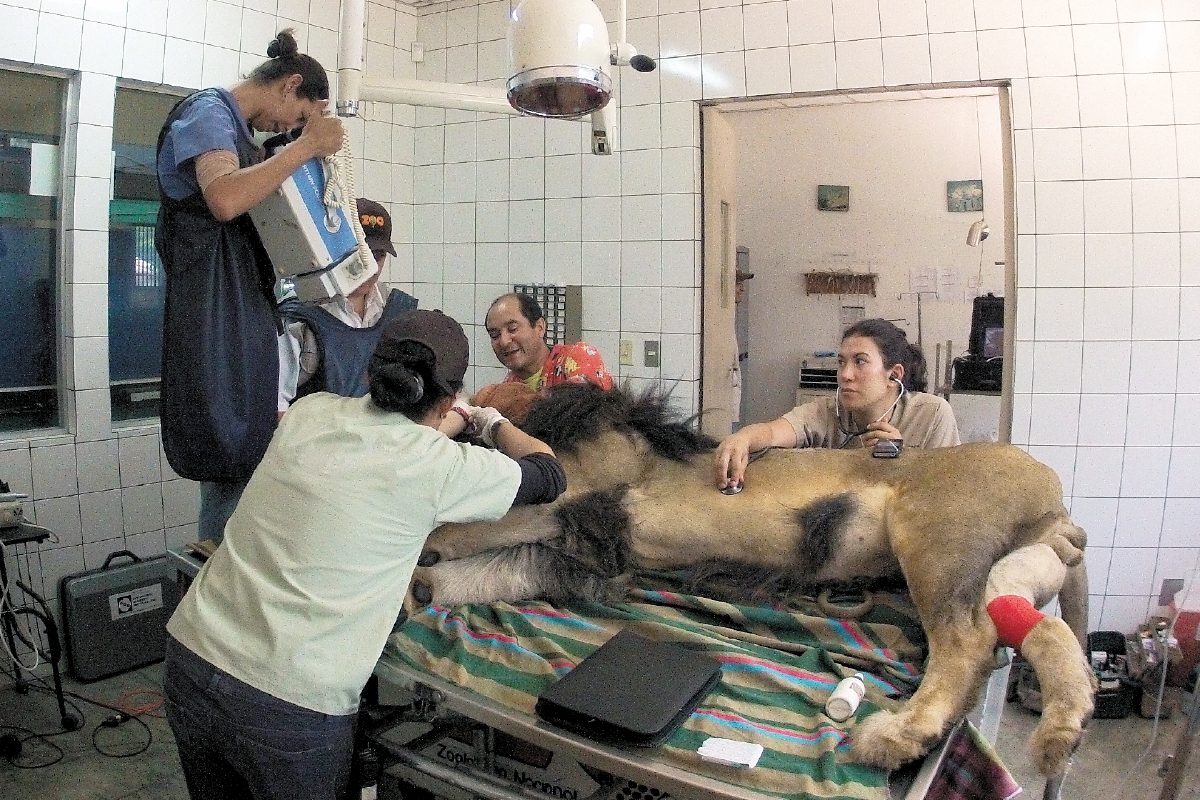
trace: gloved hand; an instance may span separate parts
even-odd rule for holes
[[[470,429],[473,434],[478,436],[489,447],[496,447],[494,438],[495,430],[499,424],[508,421],[497,409],[490,407],[470,407]]]

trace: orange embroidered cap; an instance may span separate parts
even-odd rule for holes
[[[360,220],[368,247],[373,251],[383,250],[394,256],[398,255],[391,240],[392,230],[392,220],[384,206],[374,201],[364,198],[358,198],[356,202]]]

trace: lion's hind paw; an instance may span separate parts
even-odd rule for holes
[[[1031,735],[1029,747],[1037,768],[1041,774],[1050,777],[1065,773],[1069,759],[1080,743],[1082,736],[1082,730],[1078,722],[1069,721],[1056,723],[1051,714],[1044,714],[1042,720]]]
[[[910,717],[881,709],[856,725],[851,734],[851,753],[856,761],[890,770],[896,769],[902,765],[923,755],[937,740],[937,736],[921,737],[913,734]]]

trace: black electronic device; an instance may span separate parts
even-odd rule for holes
[[[1002,387],[1003,358],[999,357],[991,358],[964,356],[954,359],[952,389],[959,391],[972,391],[999,392]]]
[[[720,664],[707,656],[672,643],[651,640],[623,629],[540,695],[535,706],[536,714],[546,721],[598,741],[654,747],[665,741],[680,726],[720,680]]]
[[[898,458],[903,448],[903,440],[892,440],[882,439],[875,442],[871,449],[871,453],[874,458]]]
[[[975,357],[988,359],[1001,357],[1003,353],[1004,323],[1004,298],[989,294],[975,298],[973,302],[971,326],[968,347],[969,353]]]

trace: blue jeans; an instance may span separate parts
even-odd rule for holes
[[[333,716],[306,709],[268,695],[224,673],[171,638],[167,644],[163,676],[168,721],[174,733],[190,797],[195,800],[336,800],[347,794],[357,715]]]
[[[223,540],[224,528],[235,509],[248,482],[247,480],[227,482],[204,481],[200,483],[201,499],[199,517],[198,536],[200,540],[211,540],[219,544]]]

